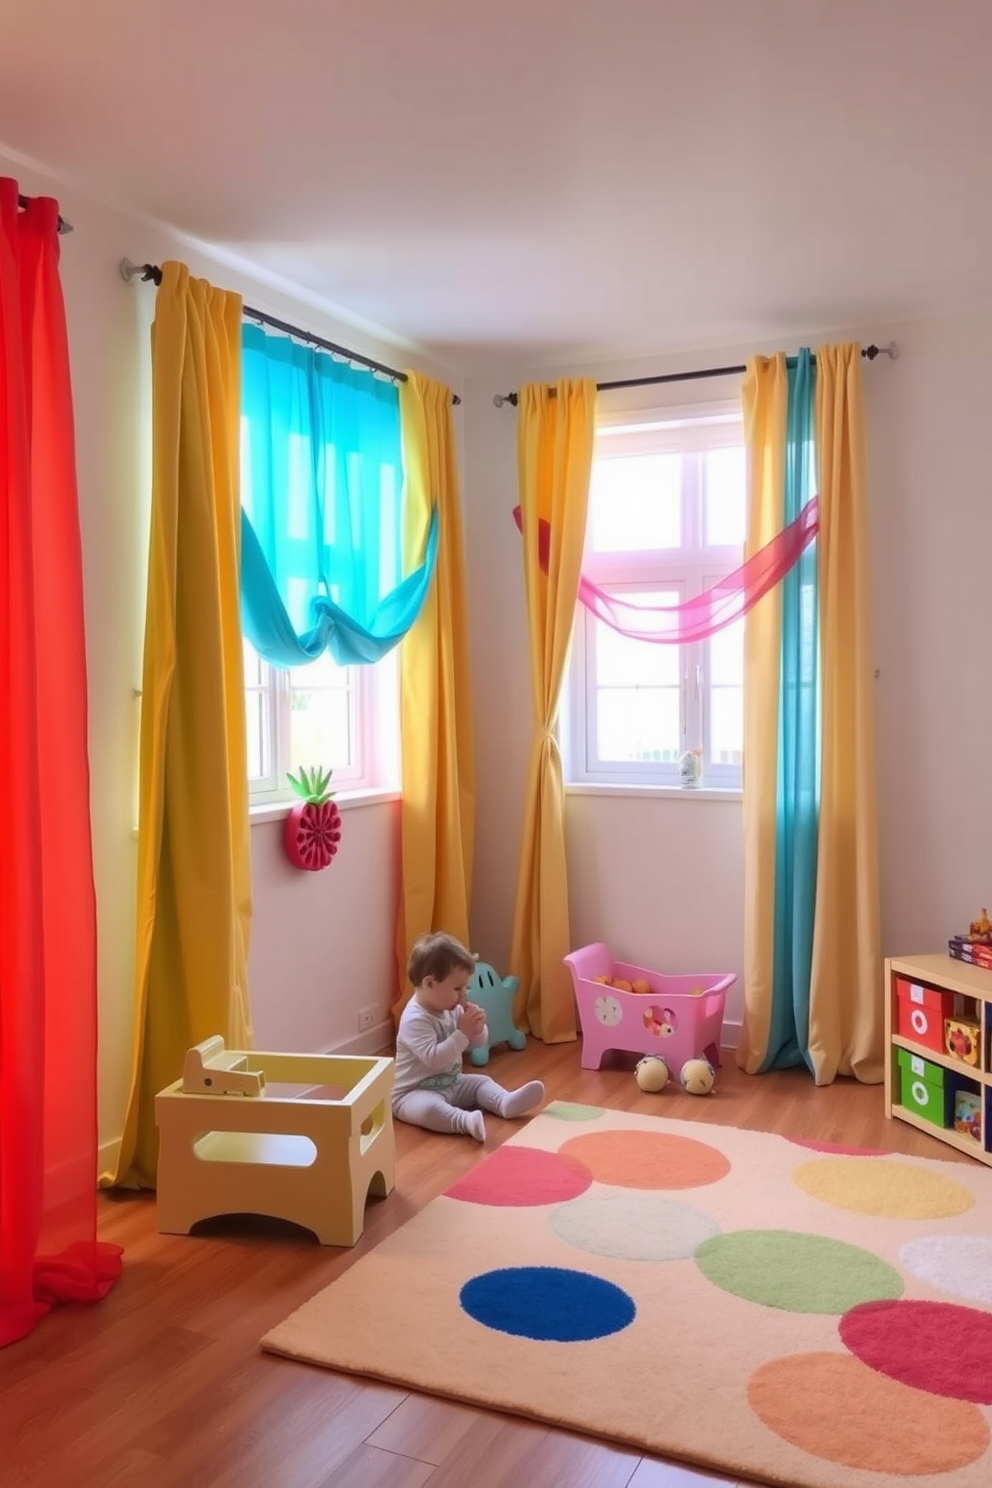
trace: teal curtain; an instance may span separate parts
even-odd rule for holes
[[[782,581],[782,630],[776,832],[773,993],[769,1037],[762,1070],[806,1064],[812,1069],[808,1041],[819,822],[820,780],[820,665],[819,654],[818,541],[811,542]],[[816,492],[815,407],[816,366],[809,350],[804,348],[788,369],[788,398],[783,527],[792,522]]]
[[[246,323],[242,333],[242,621],[245,636],[263,659],[282,668],[303,664],[327,651],[340,666],[375,663],[403,638],[419,614],[432,580],[438,547],[437,511],[433,510],[422,560],[414,571],[402,578],[403,482],[398,387],[318,350]]]

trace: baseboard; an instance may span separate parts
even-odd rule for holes
[[[743,1025],[741,1021],[732,1021],[724,1020],[721,1036],[721,1049],[728,1050],[736,1050],[739,1044]]]
[[[380,1055],[392,1053],[394,1038],[394,1027],[391,1019],[377,1024],[354,1037],[326,1047],[319,1052],[327,1054],[354,1055]]]

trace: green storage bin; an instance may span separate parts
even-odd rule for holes
[[[947,1125],[947,1110],[948,1088],[945,1083],[946,1070],[905,1049],[898,1049],[901,1084],[901,1104],[907,1109],[938,1127],[943,1128]]]

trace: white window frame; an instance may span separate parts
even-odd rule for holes
[[[396,793],[400,790],[398,648],[394,648],[377,663],[346,668],[346,685],[350,694],[349,721],[349,765],[317,760],[300,762],[310,765],[334,765],[330,787],[336,798],[353,798],[372,793]],[[249,781],[249,806],[259,808],[293,802],[298,799],[287,782],[287,773],[291,767],[291,671],[260,662],[261,683],[256,688],[246,681],[246,703],[248,691],[258,691],[262,697],[263,753],[270,767],[264,777]]]
[[[602,624],[585,606],[577,605],[561,720],[566,784],[681,789],[678,760],[658,762],[601,760],[597,748],[596,626]],[[705,591],[742,563],[740,548],[701,547],[702,502],[690,492],[697,479],[689,466],[682,471],[682,548],[617,552],[593,552],[588,544],[582,569],[593,581],[618,594],[665,588],[677,591],[683,601]],[[744,443],[740,402],[723,401],[685,407],[611,414],[598,420],[595,458],[671,452],[695,455]],[[681,645],[679,674],[681,738],[679,754],[699,744],[706,751],[702,788],[740,792],[743,765],[710,763],[710,640]]]

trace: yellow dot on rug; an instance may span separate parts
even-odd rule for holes
[[[930,1169],[883,1158],[824,1157],[801,1164],[793,1173],[794,1182],[810,1196],[833,1207],[871,1216],[898,1219],[933,1220],[959,1215],[974,1205],[975,1197],[963,1184]]]
[[[602,1184],[641,1190],[685,1189],[713,1184],[730,1172],[730,1162],[723,1153],[706,1143],[690,1138],[653,1132],[624,1130],[596,1132],[577,1136],[566,1141],[559,1150],[559,1155],[576,1160],[589,1170],[594,1180]]]
[[[817,1458],[855,1469],[908,1477],[950,1472],[978,1461],[990,1446],[990,1430],[982,1410],[974,1404],[930,1394],[886,1378],[846,1354],[816,1353],[779,1358],[759,1367],[750,1378],[747,1393],[750,1406],[762,1422],[779,1437]]]

